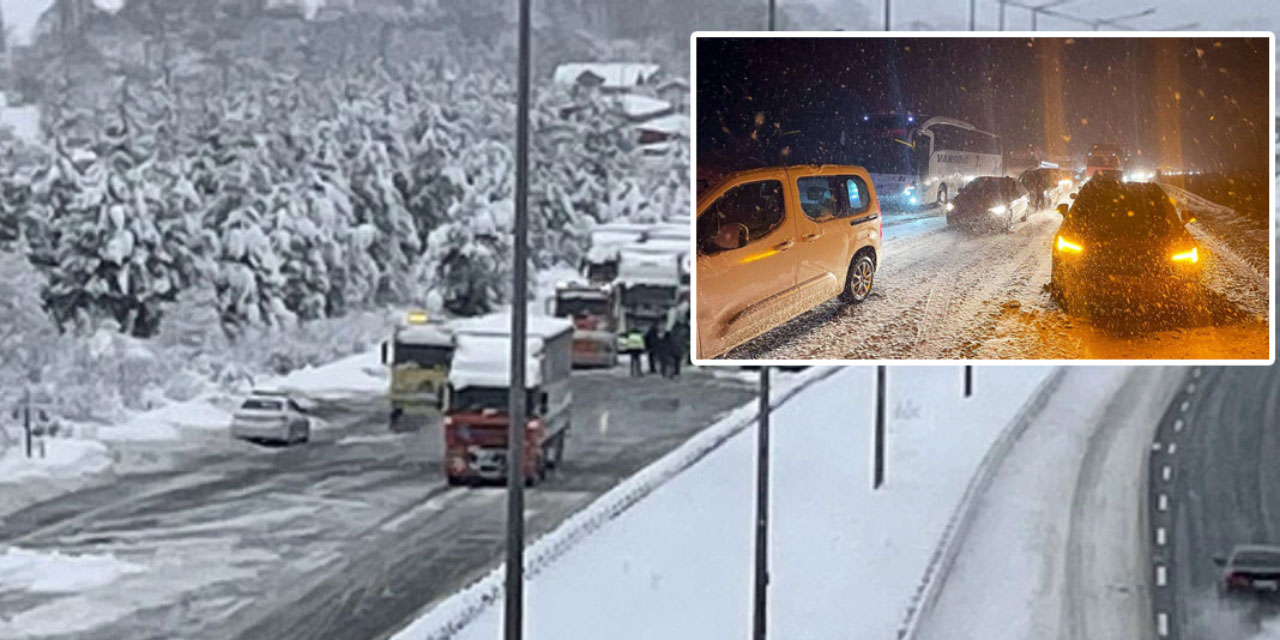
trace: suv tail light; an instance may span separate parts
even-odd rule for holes
[[[1247,576],[1239,573],[1232,573],[1228,575],[1227,580],[1226,580],[1228,587],[1247,587],[1249,583]]]

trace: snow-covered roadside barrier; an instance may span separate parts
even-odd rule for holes
[[[1066,372],[1061,367],[1044,379],[990,448],[971,478],[960,501],[957,505],[933,554],[914,598],[909,606],[904,620],[897,633],[897,638],[914,640],[919,638],[920,622],[934,606],[973,521],[976,501],[984,494],[994,478],[996,469],[1061,384]]]
[[[527,546],[524,557],[526,581],[535,578],[541,571],[608,522],[702,459],[755,422],[758,414],[758,404],[753,401],[734,410],[669,453],[611,489],[558,527]],[[394,635],[391,640],[445,640],[452,638],[503,597],[504,566],[500,564],[482,579],[435,605],[422,616]],[[774,386],[770,407],[779,408],[806,388],[836,373],[838,368],[811,368],[797,375],[781,378]]]

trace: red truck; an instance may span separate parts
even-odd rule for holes
[[[445,448],[444,471],[449,485],[505,481],[507,471],[508,417],[511,336],[509,312],[455,321],[451,326],[456,343],[447,384],[443,427]],[[532,315],[528,317],[528,342],[525,377],[528,414],[522,469],[527,485],[537,484],[560,463],[571,421],[572,393],[570,385],[574,327],[567,319]]]

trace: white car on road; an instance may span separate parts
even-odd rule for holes
[[[311,420],[295,400],[286,393],[254,391],[232,415],[231,433],[233,437],[254,442],[269,442],[281,444],[305,443],[310,439]]]

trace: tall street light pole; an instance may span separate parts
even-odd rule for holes
[[[976,31],[976,10],[977,0],[970,0],[969,21],[969,31]]]
[[[770,389],[769,366],[761,366],[759,373],[758,445],[757,458],[756,514],[754,571],[753,640],[765,640],[767,635],[767,610],[769,577],[768,570],[768,523],[769,501],[769,463]]]
[[[885,0],[884,7],[884,31],[891,31],[891,0]]]
[[[1030,9],[1031,13],[1031,31],[1038,31],[1038,15],[1043,12],[1050,14],[1046,11],[1062,5],[1074,0],[1053,0],[1051,1],[1034,7]]]
[[[504,604],[504,640],[521,640],[523,628],[524,468],[524,447],[528,393],[525,386],[527,333],[527,275],[529,98],[530,90],[530,22],[531,0],[520,0],[519,11],[518,78],[516,144],[516,193],[513,248],[514,256],[510,353],[509,420],[506,467],[507,485],[507,537]]]
[[[1000,0],[999,6],[998,19],[998,28],[1001,32],[1005,30],[1006,4],[1007,4],[1006,0]]]

